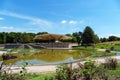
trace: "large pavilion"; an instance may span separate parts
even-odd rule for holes
[[[69,48],[74,44],[69,43],[68,41],[72,39],[71,37],[65,35],[55,34],[41,34],[43,35],[39,35],[35,36],[34,40],[35,38],[35,41],[40,42],[40,45],[45,47],[48,48]]]

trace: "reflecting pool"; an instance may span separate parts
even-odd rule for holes
[[[62,49],[41,49],[43,50],[35,49],[8,49],[10,50],[6,50],[9,55],[17,56],[17,58],[15,59],[6,60],[5,63],[5,64],[9,64],[7,63],[11,64],[20,65],[24,62],[28,62],[28,64],[33,65],[49,64],[54,64],[65,63],[78,60],[82,59],[86,57],[90,56],[90,52],[88,51],[82,50],[78,50]],[[2,57],[0,57],[1,62],[2,61]]]

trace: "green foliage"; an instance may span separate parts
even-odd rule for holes
[[[32,33],[26,33],[16,32],[4,33],[6,32],[1,32],[0,35],[0,43],[23,43],[34,42],[34,38],[36,34]]]
[[[86,46],[91,45],[98,42],[99,40],[97,36],[98,35],[95,35],[93,30],[88,26],[84,29],[84,31],[82,37],[82,44]]]
[[[0,43],[6,43],[6,34],[7,33],[4,32],[0,33]]]
[[[3,63],[1,64],[1,69],[0,69],[0,80],[28,80],[28,77],[26,77],[26,74],[27,74],[27,70],[26,70],[27,63],[24,63],[21,71],[20,71],[21,72],[16,74],[15,73],[12,73],[12,71],[9,69],[9,70],[7,70],[8,67],[11,68],[11,66],[10,65],[4,65],[4,60]],[[4,65],[4,66],[3,65]]]
[[[75,32],[71,35],[76,38],[76,41],[79,45],[81,43],[82,37],[82,32]]]
[[[107,38],[104,37],[99,39],[101,40],[99,41],[103,42],[107,42],[110,41],[108,42],[113,41],[119,41],[120,39],[120,37],[114,36],[110,36]]]
[[[72,68],[72,66],[68,67],[68,66],[64,64],[65,65],[61,65],[57,68],[56,73],[55,80],[89,80],[96,79],[100,80],[102,76],[103,80],[104,79],[107,77],[108,79],[108,76],[106,74],[106,69],[105,71],[104,66],[99,65],[101,66],[97,66],[93,63],[96,63],[93,61],[90,61],[86,62],[84,64],[80,64],[79,62],[78,66],[80,67],[76,68]]]
[[[55,74],[56,73],[42,73],[38,74],[34,73],[29,73],[31,74],[27,74],[27,76],[29,79],[30,80],[54,80]]]
[[[95,44],[100,42],[99,37],[96,35],[94,35],[94,42]]]
[[[48,32],[38,32],[37,35],[48,34]]]
[[[117,53],[109,52],[111,53],[99,51],[94,51],[96,52],[91,52],[91,55],[88,57],[92,58],[103,57],[111,56],[115,56],[116,54]]]
[[[111,41],[118,41],[120,39],[116,36],[109,36],[108,40]]]
[[[119,80],[120,78],[120,72],[118,66],[116,66],[116,69],[112,69],[111,71],[111,68],[105,68],[106,66],[102,64],[98,65],[95,65],[95,61],[88,61],[83,64],[79,63],[78,62],[78,67],[76,68],[72,68],[72,67],[70,64],[69,66],[66,64],[65,64],[58,66],[57,71],[56,69],[56,73],[52,73],[38,74],[33,73],[32,75],[32,73],[28,74],[26,71],[25,67],[27,66],[27,63],[24,63],[23,66],[22,71],[23,71],[22,73],[12,74],[5,73],[0,71],[0,80],[117,80],[117,79]],[[106,63],[110,63],[108,62],[106,61]],[[120,64],[119,65],[120,67]]]
[[[77,42],[77,38],[73,36],[72,35],[72,39],[70,41],[74,43],[75,42]]]
[[[120,51],[120,45],[118,44],[98,44],[97,43],[96,48],[102,48],[110,50],[113,49],[115,51]]]
[[[104,76],[106,71],[103,66],[100,65],[96,66],[94,61],[87,61],[89,62],[85,62],[83,66],[84,66],[80,71],[80,75],[82,78],[83,76],[85,80],[99,79],[101,79],[99,78]],[[101,74],[102,74],[102,75],[101,76]]]
[[[68,68],[66,64],[65,64],[58,66],[58,68],[56,70],[56,74],[55,78],[58,80],[65,80],[69,79],[68,72],[69,74]]]
[[[117,59],[113,58],[108,58],[104,61],[106,61],[104,64],[105,68],[110,69],[116,69],[117,67]]]

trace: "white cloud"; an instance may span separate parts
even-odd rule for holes
[[[66,20],[62,20],[61,23],[64,24],[68,22]]]
[[[69,22],[70,25],[74,25],[77,24],[77,21],[72,20],[70,21]]]
[[[120,34],[109,34],[109,36],[115,36],[120,37]]]
[[[1,29],[13,30],[15,28],[12,26],[0,26],[0,30]]]
[[[62,21],[58,23],[45,20],[38,18],[37,18],[30,16],[22,15],[20,14],[7,11],[0,11],[0,14],[3,15],[16,18],[20,19],[27,20],[27,23],[23,24],[21,22],[22,26],[23,27],[17,27],[19,26],[15,27],[17,26],[12,27],[12,25],[10,26],[0,26],[0,30],[3,31],[11,31],[26,32],[33,32],[31,31],[35,32],[46,31],[52,33],[69,33],[74,32],[80,29],[77,28],[77,25],[79,25],[83,23],[84,21],[71,20],[67,20],[63,19]],[[61,24],[65,24],[66,25],[61,25]]]
[[[31,25],[34,25],[46,27],[51,26],[52,22],[48,21],[42,19],[29,16],[22,15],[20,14],[14,13],[7,11],[0,11],[0,14],[8,16],[15,17],[20,19],[29,20]]]
[[[62,20],[61,22],[62,24],[66,24],[68,21],[68,24],[72,25],[76,25],[78,22],[79,21],[72,20],[66,21],[68,20]],[[80,25],[82,23],[80,20]]]
[[[4,18],[0,17],[0,21],[4,20]]]

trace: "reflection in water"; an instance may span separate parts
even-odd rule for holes
[[[79,59],[87,57],[90,55],[90,52],[82,50],[73,50],[57,49],[53,50],[53,51],[50,49],[37,50],[31,49],[22,49],[16,50],[18,49],[14,49],[10,51],[9,50],[9,54],[10,54],[14,55],[18,57],[17,59],[11,60],[6,61],[6,65],[7,63],[11,63],[19,65],[23,62],[26,61],[30,64],[34,65],[35,64],[55,64],[60,63],[69,62]]]
[[[120,52],[116,52],[118,53],[115,55],[120,56]]]
[[[43,64],[41,65],[46,64],[55,64],[68,63],[74,61],[74,59],[72,57],[61,61],[53,62],[47,62],[40,60],[32,59],[34,60],[23,60],[16,63],[16,65],[20,65],[25,62],[29,63],[29,65],[39,65]]]

